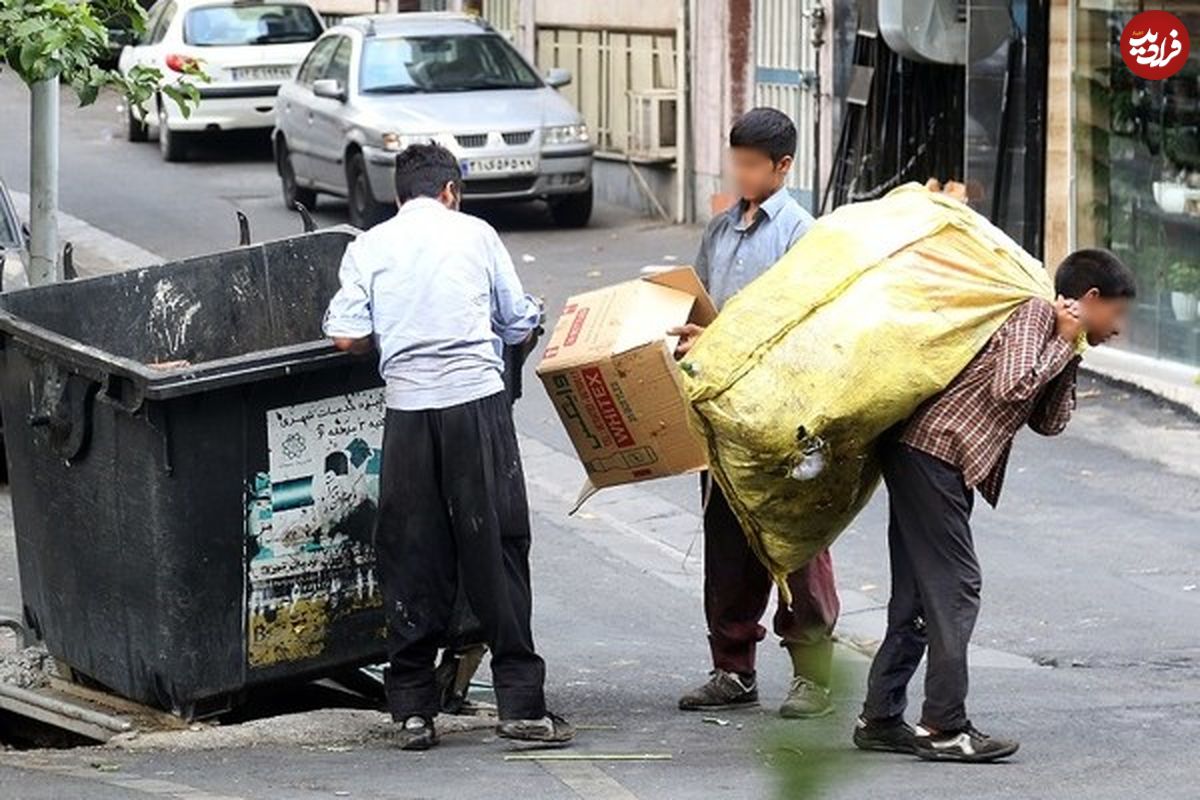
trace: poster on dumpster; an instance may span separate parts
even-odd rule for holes
[[[267,419],[268,471],[255,474],[247,491],[248,665],[257,668],[318,657],[324,650],[333,627],[366,610],[380,608],[382,600],[375,572],[371,536],[377,506],[385,408],[381,388],[268,410]]]

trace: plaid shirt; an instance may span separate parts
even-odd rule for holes
[[[1076,373],[1079,360],[1072,345],[1055,334],[1056,320],[1053,306],[1045,300],[1033,299],[1018,308],[967,367],[947,387],[918,410],[904,428],[899,441],[959,468],[968,487],[977,488],[993,507],[998,501],[1013,439],[1024,423],[1043,436],[1062,433],[1074,408]]]

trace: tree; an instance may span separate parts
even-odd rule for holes
[[[112,88],[124,94],[140,116],[145,116],[147,102],[158,93],[177,103],[185,116],[199,99],[198,90],[188,78],[204,78],[197,70],[168,83],[159,69],[137,66],[126,75],[98,66],[98,62],[107,55],[109,44],[106,22],[126,19],[137,34],[144,32],[145,12],[136,0],[0,0],[0,68],[8,67],[31,88],[31,153],[30,166],[31,284],[61,279],[57,240],[58,92],[60,83],[67,85],[77,96],[81,105],[93,104],[102,88]]]

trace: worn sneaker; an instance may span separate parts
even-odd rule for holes
[[[1009,757],[1016,753],[1019,748],[1019,742],[993,738],[979,732],[969,721],[963,729],[955,731],[933,733],[919,726],[914,741],[914,753],[923,760],[975,763],[991,762]]]
[[[421,751],[428,750],[439,743],[439,739],[433,721],[428,718],[418,715],[408,717],[402,724],[398,739],[399,749],[411,751]]]
[[[797,676],[792,681],[790,689],[786,698],[780,709],[780,715],[785,718],[794,719],[803,719],[823,717],[832,713],[834,709],[828,689],[803,677]]]
[[[759,704],[756,683],[753,678],[746,679],[734,673],[715,668],[710,674],[709,681],[684,695],[679,701],[678,706],[680,710],[691,711],[703,710],[703,711],[750,707]]]
[[[913,754],[915,745],[916,731],[899,717],[891,720],[867,720],[860,716],[857,720],[853,736],[853,742],[857,748],[867,751],[888,752]]]
[[[499,737],[526,743],[551,747],[564,746],[571,742],[575,735],[574,728],[566,721],[553,713],[548,713],[545,717],[538,719],[512,720],[501,721],[497,728],[497,733]]]

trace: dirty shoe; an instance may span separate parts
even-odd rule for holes
[[[918,728],[915,740],[914,753],[923,760],[975,763],[985,763],[1007,758],[1016,753],[1020,745],[1015,741],[993,738],[978,731],[969,721],[964,728],[956,731],[933,732],[922,727]]]
[[[554,714],[549,713],[541,719],[515,720],[502,720],[496,729],[499,737],[523,743],[548,747],[565,746],[571,742],[575,735],[574,729],[568,722]]]
[[[677,704],[682,711],[711,711],[755,706],[759,703],[755,678],[745,678],[735,673],[715,668],[710,674],[709,681],[684,695]]]
[[[853,735],[853,743],[858,749],[868,751],[913,754],[915,747],[916,731],[900,717],[884,720],[868,720],[860,716],[857,720]]]
[[[398,745],[402,750],[415,751],[421,751],[428,750],[437,744],[439,740],[432,720],[419,715],[411,715],[403,723],[398,738]]]
[[[829,690],[806,678],[797,675],[792,681],[788,695],[780,709],[780,715],[785,718],[800,719],[823,717],[832,713],[834,709],[830,697]]]

